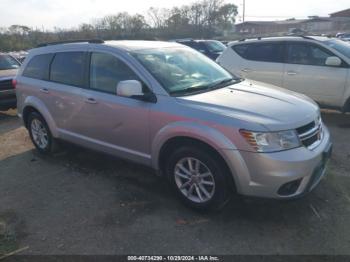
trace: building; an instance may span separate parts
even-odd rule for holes
[[[350,8],[345,10],[341,11],[330,14],[330,17],[325,17],[311,16],[306,19],[294,19],[294,18],[282,21],[248,21],[238,24],[236,24],[235,28],[236,32],[245,35],[261,35],[278,34],[282,34],[289,33],[293,31],[297,31],[304,32],[320,34],[334,34],[345,31],[350,31]]]
[[[350,8],[348,9],[346,9],[341,11],[335,12],[330,14],[330,17],[350,17]]]

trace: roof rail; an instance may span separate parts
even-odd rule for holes
[[[172,42],[181,42],[194,41],[192,38],[183,38],[181,39],[175,39],[169,40]]]
[[[287,34],[285,35],[277,35],[263,36],[259,36],[248,38],[243,38],[236,41],[241,42],[243,42],[247,40],[261,40],[266,38],[279,37],[299,37],[310,40],[316,40],[316,39],[312,37],[317,36],[319,35],[309,35],[291,34]],[[324,37],[330,37],[328,35]]]
[[[78,40],[71,40],[59,41],[46,43],[42,43],[36,46],[39,47],[43,47],[47,46],[63,44],[74,43],[84,43],[84,42],[96,44],[100,44],[104,43],[104,41],[100,39],[82,39]]]

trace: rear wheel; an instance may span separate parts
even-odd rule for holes
[[[182,201],[188,206],[199,209],[218,209],[224,206],[229,197],[229,189],[227,181],[226,172],[218,158],[207,152],[195,147],[182,147],[173,152],[168,159],[165,167],[167,176],[175,191]]]
[[[28,121],[27,125],[31,139],[36,148],[40,153],[44,154],[48,154],[54,152],[57,146],[57,142],[56,141],[53,137],[46,122],[40,114],[36,112],[32,112],[28,117]]]

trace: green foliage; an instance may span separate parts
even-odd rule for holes
[[[74,29],[65,29],[56,28],[52,31],[43,31],[38,29],[34,29],[23,25],[13,25],[7,28],[0,28],[0,51],[9,51],[26,50],[34,47],[43,42],[50,42],[64,40],[100,38],[98,39],[142,39],[147,40],[160,39],[167,40],[167,39],[188,37],[197,38],[210,38],[223,35],[225,31],[232,31],[237,13],[237,7],[233,4],[227,3],[223,0],[202,0],[192,4],[180,7],[175,7],[171,9],[160,9],[152,7],[148,11],[146,16],[139,14],[132,15],[125,12],[118,13],[114,15],[106,16],[90,24],[85,23]]]

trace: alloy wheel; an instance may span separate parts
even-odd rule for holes
[[[175,167],[174,173],[175,177],[175,181],[178,188],[185,197],[190,200],[197,203],[203,203],[209,201],[213,196],[215,192],[215,182],[213,174],[210,170],[204,163],[199,160],[195,158],[190,157],[186,157],[178,161]]]
[[[31,131],[34,142],[40,149],[44,149],[48,146],[49,140],[48,136],[48,132],[46,128],[42,122],[38,119],[33,119],[31,123]]]

